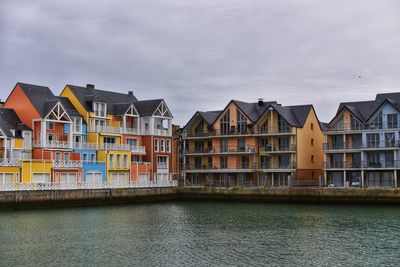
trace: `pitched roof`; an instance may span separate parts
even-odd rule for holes
[[[335,118],[345,108],[346,108],[356,116],[363,123],[367,122],[380,107],[386,101],[393,105],[396,109],[400,110],[400,92],[395,93],[389,93],[377,94],[375,100],[367,101],[343,102],[339,106]]]
[[[137,101],[133,103],[137,110],[141,116],[152,116],[160,104],[163,100],[164,99],[156,99],[152,100],[149,100]]]
[[[67,86],[73,93],[84,108],[88,111],[93,111],[92,103],[94,100],[106,102],[107,104],[107,113],[114,115],[122,115],[120,114],[115,114],[115,112],[120,112],[120,108],[115,108],[114,106],[121,103],[126,103],[124,104],[132,103],[138,101],[138,100],[133,94],[123,93],[101,90],[93,88],[84,87],[72,85],[68,84]]]
[[[267,102],[263,102],[260,106],[258,102],[254,103],[250,103],[236,100],[232,100],[239,108],[252,122],[256,122],[265,112],[270,105],[280,105],[275,101]]]
[[[58,102],[60,102],[67,112],[69,116],[81,116],[76,110],[68,98],[57,96],[56,97],[48,87],[30,84],[22,83],[18,83],[30,101],[37,111],[41,116],[43,118],[51,111]]]
[[[201,116],[202,116],[205,121],[210,125],[212,125],[222,111],[218,110],[220,111],[208,111],[204,112],[200,111],[196,112]]]
[[[24,130],[29,130],[31,129],[24,124],[23,124],[13,109],[0,108],[0,128],[4,134],[8,137],[15,137],[20,138],[21,136],[21,131]],[[11,130],[15,130],[15,135],[12,134]]]

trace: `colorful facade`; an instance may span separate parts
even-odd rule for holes
[[[353,102],[348,102],[340,104],[336,115],[327,126],[325,138],[324,151],[325,162],[324,169],[326,181],[326,185],[337,187],[397,187],[399,184],[399,168],[400,146],[399,123],[400,113],[400,93],[391,93],[389,94],[378,94],[375,99],[371,101]]]
[[[55,96],[48,87],[22,83],[17,83],[0,110],[0,184],[18,183],[57,184],[104,183],[123,184],[133,182],[168,181],[172,179],[172,115],[163,99],[138,101],[131,91],[125,94],[95,89],[93,85],[83,87],[66,85],[60,96]]]
[[[186,184],[218,186],[239,185],[262,186],[286,186],[290,183],[318,184],[320,176],[322,176],[323,160],[322,146],[323,140],[323,133],[319,122],[312,105],[296,106],[283,106],[275,102],[265,102],[261,100],[256,103],[249,103],[233,100],[221,111],[196,112],[183,130],[182,138],[183,146],[183,173]]]

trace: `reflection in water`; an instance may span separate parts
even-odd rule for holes
[[[400,209],[395,207],[331,206],[301,205],[279,205],[208,203],[170,203],[143,205],[90,208],[4,212],[0,213],[0,266],[21,265],[95,265],[178,266],[230,266],[283,265],[305,266],[314,265],[357,265],[361,266],[391,265],[396,266],[399,260],[400,220]]]

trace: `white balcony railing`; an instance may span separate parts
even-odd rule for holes
[[[146,188],[169,187],[178,187],[178,181],[174,180],[152,181],[142,181],[127,183],[114,183],[110,182],[106,183],[98,182],[100,183],[88,183],[84,182],[80,183],[70,183],[66,184],[56,183],[0,183],[0,191],[18,191],[22,190],[26,191],[33,190],[60,190],[99,189],[122,188]]]
[[[0,167],[17,167],[21,165],[21,161],[16,159],[0,159]]]
[[[158,162],[157,164],[157,168],[160,169],[168,169],[168,164],[164,162]]]
[[[130,151],[133,153],[146,153],[146,147],[144,146],[135,146],[127,144],[113,144],[107,143],[103,144],[89,143],[74,143],[73,147],[75,148],[73,149],[77,149],[98,150],[115,150]]]
[[[112,134],[119,134],[140,135],[152,135],[169,136],[171,135],[169,130],[167,129],[155,129],[152,131],[143,129],[131,128],[116,127],[110,126],[93,126],[89,127],[89,132],[103,133]]]
[[[82,161],[76,160],[54,160],[53,163],[53,167],[56,168],[81,168],[82,166]]]
[[[34,140],[33,145],[33,147],[38,148],[49,148],[64,149],[68,149],[72,148],[72,144],[70,142],[66,141],[47,141],[44,143],[43,143],[39,140]]]

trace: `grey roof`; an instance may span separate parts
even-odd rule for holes
[[[256,103],[249,103],[237,100],[233,100],[229,103],[234,102],[243,113],[254,123],[258,122],[268,110],[271,107],[277,111],[291,126],[298,127],[303,127],[306,120],[308,116],[310,111],[314,106],[310,105],[282,106],[275,101],[263,102],[260,106],[258,102]],[[198,113],[209,125],[215,124],[214,123],[223,111],[209,111],[205,112],[197,111],[185,127],[188,126]]]
[[[21,131],[25,130],[29,130],[31,129],[24,124],[23,124],[13,109],[0,108],[0,128],[4,134],[8,137],[15,137],[20,138],[21,136]],[[11,130],[15,130],[15,135],[12,134]]]
[[[18,83],[30,101],[37,111],[41,116],[43,118],[51,111],[58,102],[60,102],[66,110],[69,116],[81,116],[76,110],[68,98],[57,96],[56,97],[48,87],[35,85],[31,84],[22,83]]]
[[[258,102],[254,103],[249,103],[241,101],[236,100],[232,100],[249,119],[254,123],[262,116],[270,105],[279,105],[276,101],[264,102],[260,105],[259,106]]]
[[[164,99],[156,99],[152,100],[149,100],[137,101],[133,103],[135,107],[141,116],[152,116],[160,104],[163,100]]]
[[[206,122],[210,125],[212,125],[222,111],[220,110],[218,111],[205,111],[207,112],[198,111],[197,113],[201,115]]]
[[[338,116],[345,107],[351,112],[363,123],[367,122],[369,119],[380,107],[386,101],[390,103],[396,108],[400,111],[400,92],[398,93],[391,93],[377,94],[375,100],[367,101],[345,102],[340,103],[335,117],[332,121]]]
[[[83,107],[88,111],[93,111],[92,105],[92,101],[95,100],[107,103],[107,113],[114,115],[122,115],[114,112],[120,112],[120,108],[115,108],[115,105],[119,103],[126,103],[124,104],[136,102],[139,100],[133,95],[129,95],[127,92],[126,94],[122,93],[101,90],[97,89],[78,86],[68,84],[67,87],[69,87]]]

